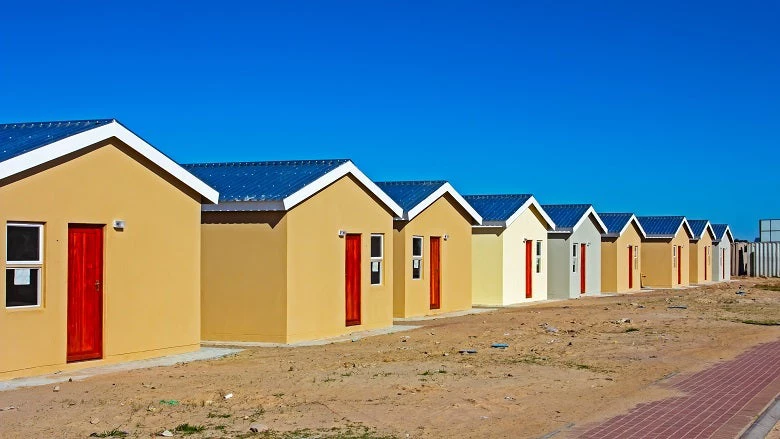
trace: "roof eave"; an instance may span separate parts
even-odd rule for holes
[[[398,215],[399,218],[403,220],[410,221],[431,205],[437,200],[446,194],[449,193],[455,200],[468,214],[471,217],[472,225],[481,225],[483,221],[481,216],[477,212],[447,181],[445,183],[419,203],[407,211],[403,211],[403,215]]]

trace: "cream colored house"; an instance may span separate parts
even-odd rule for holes
[[[349,160],[292,161],[217,163],[184,165],[187,169],[221,191],[218,205],[204,206],[202,218],[202,339],[207,341],[290,343],[332,337],[358,331],[392,326],[394,266],[393,218],[402,214],[401,208],[370,180]]]
[[[602,261],[601,265],[602,277],[601,286],[603,292],[633,292],[641,290],[641,253],[642,241],[647,237],[635,215],[631,213],[598,213],[607,228],[607,232],[602,235],[601,250]]]
[[[216,192],[114,119],[82,121],[9,124],[0,125],[0,223],[4,229],[0,236],[4,281],[0,314],[0,380],[199,350],[200,336],[200,205],[218,201]]]
[[[472,285],[473,303],[477,305],[500,306],[547,299],[547,252],[548,232],[555,229],[555,224],[531,194],[507,194],[505,195],[471,195],[463,197],[483,217],[483,224],[472,226]]]
[[[472,305],[472,249],[471,226],[481,224],[482,218],[451,185],[444,181],[399,181],[393,182],[377,182],[378,186],[403,208],[403,212],[394,221],[394,243],[395,247],[394,272],[394,316],[400,318],[439,314],[470,309]]]

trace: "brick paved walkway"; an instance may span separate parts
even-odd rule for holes
[[[677,377],[668,383],[669,387],[682,391],[686,395],[638,405],[627,413],[612,418],[598,425],[589,427],[576,437],[586,438],[735,438],[780,392],[780,341],[760,345],[743,353],[733,360],[721,363],[693,375]]]

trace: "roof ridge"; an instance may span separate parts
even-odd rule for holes
[[[19,128],[26,128],[35,126],[52,125],[64,125],[90,123],[96,123],[94,124],[103,123],[118,122],[116,118],[106,118],[104,119],[94,119],[72,120],[50,121],[39,121],[17,122],[0,124],[0,129]]]
[[[466,198],[486,198],[484,199],[493,198],[509,198],[530,197],[534,195],[526,192],[525,194],[486,194],[466,195],[462,195]]]
[[[311,159],[309,160],[285,160],[263,161],[244,161],[222,162],[208,162],[183,164],[184,167],[209,167],[252,166],[257,166],[261,165],[266,166],[271,166],[275,165],[280,166],[284,165],[287,166],[291,165],[312,164],[346,163],[351,161],[351,159]]]
[[[587,206],[591,207],[594,205],[585,203],[581,203],[579,204],[544,204],[541,206],[554,207],[578,207]]]
[[[449,182],[445,180],[401,180],[399,181],[379,181],[375,182],[376,184],[389,185],[431,185],[436,184],[441,185]]]

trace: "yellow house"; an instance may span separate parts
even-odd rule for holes
[[[708,220],[688,220],[689,224],[692,230],[693,236],[690,240],[690,250],[689,255],[690,259],[689,266],[691,284],[701,284],[713,282],[712,257],[713,242],[715,238],[715,234],[713,228]]]
[[[689,240],[694,236],[685,216],[642,216],[637,218],[642,228],[646,234],[646,238],[642,243],[640,251],[642,280],[642,286],[657,288],[671,288],[689,285],[689,255],[690,245]]]
[[[598,213],[607,228],[607,233],[602,235],[601,250],[602,261],[601,266],[602,279],[601,284],[602,292],[625,292],[638,291],[642,288],[641,269],[642,260],[641,256],[642,240],[647,238],[645,233],[635,215],[631,213]]]
[[[202,203],[216,202],[218,193],[113,119],[84,121],[6,124],[0,127],[0,221],[4,230],[0,235],[4,281],[0,319],[0,380],[198,350],[200,341],[200,212]]]
[[[202,335],[204,341],[289,343],[332,337],[358,331],[392,326],[393,313],[393,218],[402,214],[401,208],[370,180],[349,160],[298,161],[219,163],[184,165],[187,169],[221,191],[218,205],[204,206],[202,218]]]
[[[381,182],[376,184],[402,207],[403,211],[394,222],[394,243],[396,251],[394,261],[394,298],[393,315],[399,318],[437,314],[470,309],[472,305],[472,255],[471,225],[481,224],[481,217],[451,185],[444,181],[406,181],[402,182]]]
[[[482,225],[472,226],[472,283],[473,303],[477,305],[500,306],[547,299],[547,232],[555,230],[555,224],[531,194],[507,194],[505,195],[470,195],[464,197],[483,219]]]

